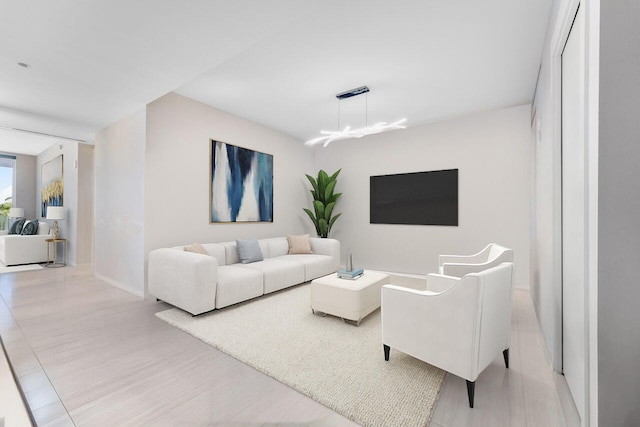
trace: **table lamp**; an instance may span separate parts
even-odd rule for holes
[[[13,218],[20,218],[24,217],[24,209],[22,208],[13,207],[9,209],[9,212],[8,217]]]
[[[60,206],[48,206],[47,208],[46,219],[50,220],[54,220],[53,226],[52,231],[53,229],[53,238],[58,240],[58,225],[57,220],[61,220],[65,219],[64,212],[64,207]]]

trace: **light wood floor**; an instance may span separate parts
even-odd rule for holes
[[[305,425],[316,426],[347,426],[355,424],[292,389],[264,375],[156,318],[153,314],[170,306],[149,300],[145,301],[97,280],[90,272],[67,267],[0,275],[0,332],[10,360],[39,426],[176,426],[197,425],[220,426]],[[468,408],[465,382],[449,374],[446,380],[432,420],[431,426],[572,426],[580,424],[562,376],[552,373],[544,357],[538,329],[528,291],[515,291],[510,370],[505,369],[501,359],[497,360],[477,379],[475,409]]]

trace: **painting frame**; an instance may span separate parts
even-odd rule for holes
[[[212,138],[209,142],[209,224],[232,223],[273,223],[273,155],[227,143]]]
[[[63,156],[62,154],[42,164],[41,169],[41,214],[42,218],[46,218],[47,210],[47,206],[63,206],[64,200],[64,169]]]

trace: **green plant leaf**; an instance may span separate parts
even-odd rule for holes
[[[335,206],[335,202],[329,202],[325,207],[324,217],[328,222],[331,218],[331,214]]]
[[[317,220],[319,221],[324,218],[324,214],[325,208],[324,203],[318,200],[317,200],[313,202],[315,213]]]
[[[318,180],[317,178],[318,188],[318,200],[322,201],[323,203],[326,202],[325,198],[325,192],[328,181],[328,175],[322,170],[320,170],[318,174]]]
[[[331,219],[329,223],[329,229],[332,228],[332,227],[335,222],[341,215],[341,213],[339,213],[332,218]]]
[[[325,219],[323,218],[319,220],[319,232],[320,230],[319,236],[325,238],[328,236],[328,225]]]
[[[317,218],[314,215],[309,209],[303,208],[303,209],[307,214],[309,216],[313,223],[317,233],[320,234],[320,230],[318,224]]]
[[[313,188],[313,190],[310,190],[313,198],[315,200],[319,199],[318,198],[318,186],[317,182],[315,178],[307,174],[305,174],[305,175],[311,184]]]
[[[328,201],[330,202],[337,202],[337,201],[342,195],[342,193],[337,193],[333,195],[332,194],[331,200]]]
[[[337,183],[338,182],[334,180],[329,182],[325,190],[325,203],[327,203],[331,202],[331,201],[335,187]]]
[[[334,173],[330,178],[331,181],[335,181],[337,178],[337,177],[341,171],[341,169],[340,169]]]
[[[303,208],[303,209],[308,215],[314,224],[318,223],[317,222],[317,220],[313,213],[308,209],[307,208]]]

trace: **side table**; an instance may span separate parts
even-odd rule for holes
[[[66,265],[67,261],[67,239],[61,238],[53,238],[45,240],[47,245],[47,261],[44,267],[55,268],[62,267]],[[62,242],[63,256],[63,262],[57,262],[57,244]],[[50,246],[51,244],[54,250],[50,251]],[[52,252],[53,258],[49,257]]]

